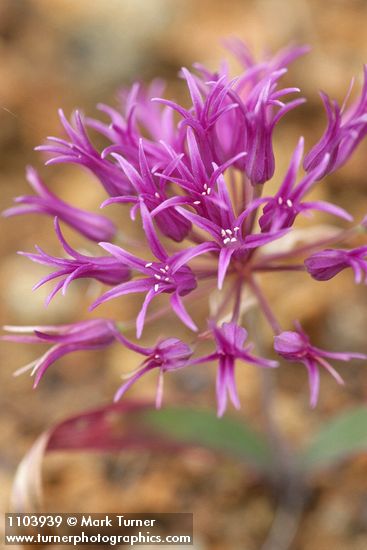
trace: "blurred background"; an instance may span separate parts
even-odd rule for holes
[[[0,158],[1,210],[11,205],[13,196],[28,193],[23,167],[30,163],[39,168],[47,183],[66,200],[96,212],[105,195],[91,176],[73,166],[43,167],[43,157],[32,150],[49,135],[62,135],[56,111],[61,106],[68,115],[76,106],[89,115],[96,115],[97,102],[114,104],[116,89],[137,79],[147,81],[157,76],[167,79],[167,95],[187,100],[183,84],[176,77],[179,68],[199,61],[213,68],[225,54],[220,41],[232,35],[243,39],[260,56],[264,50],[274,51],[290,43],[311,44],[312,53],[293,64],[285,82],[299,86],[308,103],[287,116],[276,131],[275,146],[278,162],[275,180],[280,181],[299,135],[304,135],[308,149],[323,131],[325,121],[318,90],[323,89],[341,102],[354,74],[357,78],[356,91],[361,88],[363,63],[367,61],[367,2],[363,0],[326,1],[286,0],[94,0],[0,0]],[[268,531],[274,515],[274,496],[252,473],[232,460],[192,451],[174,457],[130,452],[117,455],[56,455],[47,459],[45,478],[47,510],[63,511],[193,511],[196,525],[196,548],[204,550],[258,550]],[[14,370],[38,356],[40,349],[1,343],[0,501],[3,511],[8,508],[9,491],[17,463],[42,431],[71,414],[109,403],[120,381],[120,374],[137,366],[135,356],[116,346],[100,353],[74,354],[51,368],[36,391],[32,391],[29,376],[11,377]],[[31,251],[37,242],[48,252],[60,253],[52,228],[52,221],[35,216],[1,220],[0,246],[1,324],[50,324],[76,321],[100,289],[80,281],[71,286],[65,298],[57,297],[47,309],[43,306],[47,289],[31,293],[31,288],[48,270],[16,255],[17,250]],[[263,282],[286,328],[298,317],[320,347],[366,352],[367,306],[365,288],[354,286],[351,272],[342,273],[326,286],[301,275],[265,277]],[[308,550],[364,550],[367,546],[367,456],[361,456],[342,467],[314,479],[312,495],[293,548]],[[296,446],[308,440],[323,420],[354,405],[367,402],[367,366],[350,364],[339,368],[347,387],[340,388],[327,376],[322,376],[320,406],[314,411],[309,410],[307,378],[302,366],[285,366],[277,376],[279,384],[275,414],[285,436]],[[347,166],[328,179],[320,194],[324,199],[332,198],[360,219],[367,212],[366,144],[362,144]],[[214,366],[176,373],[166,380],[165,401],[214,408]],[[244,417],[261,429],[262,425],[258,371],[243,367],[237,370]],[[134,299],[127,299],[102,310],[121,317],[121,304],[124,320],[133,319],[138,307]],[[155,380],[154,374],[131,390],[131,396],[153,399]],[[165,333],[167,324],[158,322],[147,329],[145,343]],[[112,208],[110,213],[125,231],[126,211]],[[83,244],[72,232],[65,232],[75,245]],[[262,337],[265,347],[271,337],[265,329]],[[175,334],[190,339],[190,335],[180,328]],[[202,306],[198,304],[193,314],[200,317]],[[317,224],[331,223],[319,216]]]

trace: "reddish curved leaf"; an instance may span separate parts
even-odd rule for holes
[[[12,510],[19,512],[28,512],[40,509],[42,497],[41,471],[43,458],[47,453],[57,451],[120,451],[128,448],[171,452],[192,447],[202,447],[246,461],[259,471],[268,472],[271,468],[272,462],[270,449],[264,440],[245,425],[242,421],[228,417],[218,419],[213,412],[191,409],[187,407],[167,407],[162,410],[157,410],[149,403],[133,402],[125,401],[82,413],[67,419],[48,430],[41,435],[19,465],[15,478],[12,496]]]
[[[42,499],[42,485],[41,476],[43,459],[46,454],[53,451],[70,451],[74,450],[83,451],[116,451],[129,448],[142,449],[177,449],[178,444],[172,442],[149,429],[144,424],[138,422],[139,414],[152,410],[152,405],[145,403],[134,403],[126,401],[122,403],[111,404],[101,408],[76,415],[65,420],[41,434],[19,465],[15,476],[11,498],[11,506],[13,510],[21,512],[40,510]]]

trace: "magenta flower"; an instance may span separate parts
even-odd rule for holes
[[[193,106],[192,110],[186,110],[176,103],[160,99],[156,100],[175,109],[183,118],[183,123],[193,129],[199,142],[205,165],[209,169],[211,158],[220,165],[241,153],[247,153],[246,157],[235,164],[239,169],[243,169],[253,184],[263,183],[272,177],[275,165],[272,144],[272,136],[275,126],[286,113],[304,102],[304,99],[297,99],[286,104],[279,99],[290,93],[299,92],[299,88],[288,88],[276,91],[279,78],[286,72],[285,67],[266,74],[262,79],[253,81],[251,73],[229,81],[225,73],[208,82],[193,76],[187,69],[182,69],[182,73],[187,82]],[[201,71],[204,77],[210,76],[205,71]]]
[[[70,163],[80,165],[86,168],[95,175],[109,194],[113,196],[123,193],[128,193],[132,190],[130,184],[119,167],[104,158],[95,148],[91,142],[88,135],[79,112],[75,111],[72,117],[73,124],[69,123],[61,109],[59,109],[59,116],[62,124],[70,141],[54,137],[47,137],[48,143],[37,147],[35,149],[53,155],[50,159],[46,161],[46,165],[51,165],[61,163]]]
[[[163,141],[175,150],[181,151],[183,137],[181,129],[175,124],[172,108],[164,107],[151,99],[162,95],[166,84],[159,79],[154,79],[148,87],[136,81],[130,88],[124,88],[120,90],[118,95],[119,103],[119,110],[103,104],[98,105],[99,110],[107,115],[110,120],[108,124],[92,118],[86,118],[86,124],[107,138],[112,144],[104,150],[103,157],[112,152],[121,153],[134,166],[138,167],[138,156],[139,140],[142,139],[150,165],[165,166],[167,159],[167,153],[161,146],[159,142]]]
[[[236,88],[236,97],[240,98],[239,104],[238,115],[243,117],[243,134],[238,143],[242,141],[241,149],[247,152],[244,162],[244,169],[252,184],[262,184],[269,180],[274,174],[275,164],[272,142],[274,129],[283,116],[306,100],[302,98],[293,100],[286,104],[280,99],[285,95],[301,91],[297,88],[285,88],[277,91],[278,80],[286,73],[286,69],[282,68],[273,72],[262,80],[249,92],[245,91],[247,82],[240,80]]]
[[[262,230],[268,232],[290,227],[292,226],[298,214],[314,210],[323,211],[342,218],[351,222],[353,218],[343,209],[330,203],[323,201],[302,202],[303,197],[315,184],[319,176],[323,171],[329,159],[327,153],[321,162],[303,178],[297,186],[295,186],[296,177],[300,166],[304,147],[304,141],[301,137],[292,157],[291,162],[286,175],[279,189],[275,195],[269,199],[263,210],[263,214],[259,220],[259,224]]]
[[[235,215],[225,182],[222,176],[218,176],[218,195],[225,208],[220,209],[220,222],[218,223],[180,207],[176,209],[192,223],[209,234],[215,240],[208,243],[208,248],[197,249],[200,254],[215,251],[219,253],[218,270],[218,288],[221,289],[229,266],[232,258],[243,260],[251,249],[257,248],[278,238],[284,234],[285,230],[276,231],[271,233],[258,233],[246,235],[243,229],[243,223],[248,216],[258,208],[267,199],[255,199],[250,204],[239,216]]]
[[[367,285],[367,246],[362,246],[353,250],[333,249],[327,249],[313,254],[304,261],[307,270],[313,278],[319,281],[325,281],[332,278],[346,268],[352,268],[354,272],[356,284],[361,283],[364,276],[364,281]]]
[[[78,252],[71,247],[66,241],[62,234],[57,217],[55,220],[55,231],[60,242],[63,248],[70,258],[55,257],[48,254],[39,247],[35,247],[39,254],[32,253],[18,252],[35,262],[40,264],[57,267],[57,270],[43,278],[33,287],[34,290],[42,286],[46,283],[52,280],[62,278],[56,284],[54,288],[46,299],[46,304],[49,304],[53,297],[61,290],[64,296],[67,289],[73,280],[84,278],[91,278],[108,285],[116,285],[130,279],[130,272],[129,268],[113,258],[109,256],[99,257],[85,255]]]
[[[237,359],[262,367],[273,368],[278,366],[278,362],[254,356],[251,352],[253,348],[253,344],[244,345],[248,335],[247,331],[242,327],[233,322],[228,323],[223,323],[221,327],[216,326],[213,322],[209,324],[216,343],[216,351],[208,355],[192,361],[191,364],[198,364],[218,360],[219,366],[216,383],[216,388],[217,402],[218,406],[217,411],[220,418],[226,411],[228,395],[235,408],[240,409],[240,404],[235,379],[235,363]]]
[[[143,330],[147,308],[154,297],[162,293],[172,294],[171,301],[172,308],[181,321],[192,330],[196,331],[197,327],[187,312],[182,302],[181,298],[196,288],[197,284],[195,275],[189,267],[185,265],[192,258],[211,249],[211,245],[204,243],[200,245],[169,256],[160,242],[154,228],[149,212],[143,203],[141,207],[143,225],[150,248],[159,262],[142,260],[119,247],[109,243],[99,243],[103,248],[109,252],[124,265],[143,274],[145,278],[120,284],[105,293],[95,301],[91,308],[92,309],[107,301],[126,294],[144,292],[146,296],[136,322],[137,334],[139,339]]]
[[[195,133],[201,151],[203,162],[206,168],[210,169],[213,160],[219,164],[223,164],[216,156],[214,145],[211,141],[211,132],[213,132],[216,124],[221,117],[232,110],[236,110],[238,106],[237,102],[229,98],[228,94],[233,84],[233,81],[227,82],[224,76],[213,82],[203,82],[192,74],[186,68],[182,68],[181,74],[186,81],[189,91],[192,104],[192,108],[186,109],[179,104],[172,101],[160,98],[154,98],[154,101],[167,106],[178,112],[182,118],[180,128],[190,127]],[[237,152],[229,157],[236,156]]]
[[[108,219],[102,216],[90,213],[70,205],[60,199],[47,188],[34,168],[28,166],[26,174],[28,181],[38,196],[21,196],[16,198],[15,201],[19,206],[15,206],[8,209],[3,212],[3,216],[8,217],[18,215],[33,213],[37,213],[46,214],[60,219],[89,239],[95,241],[113,238],[116,230],[114,224]]]
[[[47,188],[34,169],[27,169],[27,177],[36,195],[17,197],[15,206],[5,211],[5,217],[26,213],[42,213],[55,218],[55,233],[63,249],[61,256],[52,256],[37,245],[34,253],[20,252],[31,260],[52,268],[34,287],[53,281],[55,285],[47,299],[48,304],[59,291],[64,294],[73,280],[88,278],[109,286],[89,308],[130,293],[142,293],[143,303],[135,321],[137,338],[142,336],[148,308],[158,294],[169,294],[169,306],[153,311],[152,318],[163,317],[170,309],[191,331],[199,330],[186,308],[186,301],[207,298],[203,307],[217,322],[229,313],[231,322],[218,326],[212,320],[209,331],[199,333],[213,341],[215,352],[192,361],[190,348],[170,333],[153,347],[143,347],[132,343],[119,333],[115,321],[101,319],[57,327],[19,327],[24,334],[8,336],[15,341],[52,343],[51,349],[30,366],[36,374],[36,385],[50,364],[63,355],[79,349],[97,349],[117,340],[145,358],[142,365],[118,391],[117,399],[147,371],[156,368],[160,371],[156,405],[161,406],[163,372],[207,361],[218,361],[217,386],[218,414],[223,415],[229,398],[236,408],[239,402],[235,379],[235,364],[238,359],[264,367],[275,367],[276,362],[254,356],[251,345],[246,344],[247,331],[236,323],[242,308],[244,287],[251,291],[276,337],[275,349],[283,358],[304,362],[309,372],[312,406],[316,405],[319,383],[319,366],[325,367],[340,383],[341,379],[325,358],[348,359],[365,357],[354,353],[331,353],[314,347],[300,327],[293,332],[283,332],[272,306],[262,291],[262,271],[270,278],[273,272],[307,272],[317,280],[328,280],[347,268],[353,269],[356,282],[367,281],[367,246],[342,250],[337,243],[361,237],[361,227],[367,227],[367,216],[359,226],[338,230],[320,226],[306,234],[296,234],[294,227],[298,215],[321,211],[351,222],[352,218],[345,210],[330,202],[307,200],[307,195],[322,177],[344,164],[367,131],[367,65],[361,97],[348,110],[322,94],[328,120],[326,132],[303,160],[306,174],[298,175],[304,152],[303,137],[298,140],[285,175],[274,192],[262,188],[275,172],[274,131],[282,117],[302,103],[304,99],[286,99],[300,91],[296,86],[282,87],[281,82],[289,64],[306,51],[305,47],[289,48],[257,61],[243,43],[232,40],[228,46],[242,67],[237,78],[230,75],[230,65],[224,61],[214,72],[196,63],[192,72],[184,67],[180,72],[189,93],[185,106],[163,96],[164,83],[158,80],[147,86],[138,83],[120,91],[116,108],[101,104],[102,120],[85,117],[75,110],[69,122],[61,110],[60,118],[66,134],[63,139],[51,137],[37,149],[49,155],[46,164],[71,163],[81,166],[97,178],[108,195],[100,207],[129,205],[130,217],[121,209],[119,233],[109,219],[66,204]],[[104,252],[94,254],[82,253],[64,239],[58,221],[67,224],[89,239],[98,242]],[[130,251],[119,245],[131,218],[143,231],[145,238]],[[107,143],[102,151],[93,143],[94,132]],[[210,294],[217,287],[226,291]],[[304,266],[299,260],[309,254]],[[288,238],[277,243],[286,233]]]
[[[134,205],[131,211],[131,218],[135,219],[136,211],[143,203],[149,211],[153,210],[167,198],[166,189],[167,181],[161,178],[152,175],[144,150],[142,140],[139,140],[139,166],[138,170],[121,156],[117,154],[113,153],[121,168],[131,184],[134,194],[123,195],[107,199],[101,206],[117,203],[131,203]],[[187,235],[192,225],[172,208],[168,210],[160,212],[156,217],[157,224],[163,234],[178,242],[182,241]],[[180,159],[179,157],[169,162],[165,170],[166,178],[172,173]]]
[[[221,217],[220,214],[221,209],[226,208],[226,204],[220,199],[217,189],[218,177],[235,164],[238,160],[247,154],[242,152],[218,167],[213,161],[210,171],[205,166],[197,140],[194,133],[191,128],[187,128],[187,140],[188,154],[178,156],[174,151],[170,150],[172,158],[177,160],[175,168],[179,175],[177,176],[165,173],[156,173],[164,180],[176,183],[184,194],[175,195],[162,202],[152,211],[152,215],[158,219],[160,214],[167,209],[174,209],[175,206],[186,205],[192,206],[198,214],[214,221],[220,222]]]
[[[344,352],[329,352],[316,347],[311,344],[309,338],[298,323],[296,323],[296,332],[292,331],[286,331],[274,337],[274,349],[279,355],[288,361],[294,361],[303,363],[307,369],[309,377],[310,393],[310,404],[314,409],[318,400],[320,380],[319,367],[325,368],[340,385],[344,383],[341,377],[329,363],[325,358],[335,359],[341,361],[349,361],[352,359],[367,359],[366,355],[358,353]]]
[[[288,46],[278,52],[272,56],[265,55],[265,57],[261,62],[257,62],[251,51],[243,41],[235,37],[233,37],[225,40],[224,44],[229,51],[233,54],[246,70],[245,76],[252,79],[256,82],[268,73],[286,67],[291,63],[301,56],[309,52],[310,50],[309,46]]]
[[[308,51],[308,47],[288,48],[280,52],[273,58],[257,63],[246,46],[239,40],[227,40],[227,47],[238,59],[246,70],[229,84],[228,93],[225,98],[224,104],[237,106],[223,113],[211,130],[210,141],[212,149],[215,153],[216,162],[220,164],[239,153],[247,152],[247,157],[237,162],[236,167],[245,172],[252,184],[263,183],[271,178],[274,172],[275,165],[272,141],[274,128],[285,114],[305,101],[304,99],[297,99],[286,104],[280,99],[288,94],[300,92],[298,88],[294,87],[277,90],[278,81],[287,71],[287,65],[295,59]],[[223,64],[220,73],[212,73],[200,65],[195,65],[201,74],[202,81],[228,81],[228,64]]]
[[[116,393],[114,400],[118,401],[131,386],[146,373],[154,369],[159,369],[159,374],[156,398],[156,408],[160,408],[162,403],[164,374],[167,372],[179,369],[187,365],[192,353],[191,348],[186,344],[177,338],[169,338],[159,341],[154,348],[145,348],[132,343],[120,334],[118,338],[125,346],[133,351],[146,357],[140,367],[130,375],[128,381],[121,386]]]
[[[35,375],[34,384],[34,389],[38,385],[41,379],[49,367],[60,358],[70,353],[83,350],[97,350],[111,345],[116,339],[119,333],[114,321],[103,319],[94,319],[71,324],[52,326],[34,326],[22,327],[4,326],[5,330],[16,333],[16,334],[1,336],[1,339],[15,342],[36,344],[43,343],[53,344],[51,348],[44,354],[36,360],[16,371],[16,375],[31,370],[31,375]]]
[[[327,127],[323,136],[305,157],[304,166],[307,171],[313,170],[319,164],[327,153],[329,156],[329,161],[322,172],[318,175],[319,179],[341,167],[349,159],[353,152],[360,142],[367,134],[367,65],[364,66],[364,83],[360,98],[357,102],[346,110],[345,108],[351,88],[341,108],[336,101],[331,101],[327,94],[321,93],[321,97],[323,101],[327,117]]]

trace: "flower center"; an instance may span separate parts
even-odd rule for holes
[[[210,195],[212,189],[210,189],[212,188],[207,186],[209,185],[205,183],[203,186],[203,191],[201,193],[203,196]]]
[[[157,293],[160,288],[160,284],[169,283],[173,282],[172,278],[169,275],[170,268],[169,265],[161,266],[154,266],[152,262],[148,262],[145,266],[147,268],[151,268],[153,272],[152,274],[156,282],[154,284],[154,289]]]
[[[228,245],[228,244],[237,242],[238,240],[238,233],[240,228],[238,227],[234,227],[232,231],[232,229],[221,229],[221,234],[222,240],[224,245]]]
[[[285,202],[284,199],[282,197],[278,197],[278,204],[281,206],[285,205],[292,209],[293,205],[293,201],[292,203],[291,199],[287,199]]]

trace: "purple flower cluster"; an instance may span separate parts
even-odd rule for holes
[[[66,203],[49,190],[33,168],[27,168],[27,179],[36,194],[15,198],[16,205],[5,211],[4,216],[37,213],[53,216],[56,235],[63,250],[61,256],[52,256],[37,246],[35,252],[20,252],[30,260],[53,268],[34,288],[55,281],[47,303],[60,291],[64,294],[75,279],[93,279],[108,287],[89,308],[94,309],[104,303],[136,292],[143,295],[142,305],[136,320],[136,337],[141,338],[151,302],[160,294],[169,294],[171,310],[186,327],[197,334],[191,347],[174,336],[169,336],[150,347],[143,347],[128,340],[114,320],[94,319],[56,327],[7,327],[14,333],[2,338],[20,342],[53,344],[43,356],[20,371],[31,369],[37,385],[47,368],[60,357],[77,350],[91,350],[119,343],[146,358],[116,393],[117,400],[144,374],[156,368],[159,372],[157,407],[161,404],[164,372],[215,361],[218,365],[216,389],[219,416],[225,412],[228,396],[235,407],[240,406],[235,379],[236,360],[261,367],[277,367],[276,361],[253,355],[251,344],[245,344],[248,334],[242,323],[241,297],[244,286],[252,290],[274,332],[274,349],[283,359],[304,363],[309,373],[312,406],[316,405],[319,389],[319,366],[323,367],[340,383],[341,378],[325,358],[348,361],[352,358],[365,359],[362,354],[327,352],[314,346],[298,324],[296,332],[282,331],[257,281],[259,271],[295,270],[307,272],[318,281],[327,281],[346,268],[353,268],[356,282],[367,281],[367,246],[332,248],[337,239],[322,236],[304,248],[269,253],[266,244],[276,251],[276,244],[292,231],[300,215],[321,211],[349,223],[353,221],[349,213],[336,204],[306,198],[320,180],[344,164],[367,132],[367,68],[361,96],[351,107],[341,106],[322,93],[328,125],[320,139],[304,157],[304,139],[300,138],[278,189],[273,195],[263,191],[275,172],[274,132],[283,117],[304,102],[303,98],[286,99],[300,91],[297,87],[281,87],[280,82],[290,63],[308,50],[304,47],[289,48],[258,62],[241,41],[233,40],[227,46],[241,66],[241,73],[233,78],[225,61],[215,72],[197,64],[192,72],[184,68],[179,72],[188,90],[186,106],[163,97],[164,84],[157,80],[147,87],[137,83],[118,95],[118,108],[98,105],[107,122],[87,117],[76,111],[69,120],[60,110],[60,118],[66,134],[65,138],[50,137],[37,149],[47,155],[46,165],[72,163],[87,168],[108,194],[101,207],[105,209],[112,204],[129,205],[131,222],[143,228],[145,243],[137,253],[122,247],[115,226],[106,216],[84,211]],[[198,327],[186,307],[199,293],[213,288],[212,281],[216,282],[223,298],[216,314],[209,314],[208,329]],[[60,226],[62,221],[90,241],[100,243],[100,255],[77,252],[65,239]],[[340,241],[353,240],[367,224],[365,218],[359,226],[340,230]],[[211,340],[216,350],[206,355],[197,354],[196,348],[204,340]],[[110,143],[102,152],[92,142],[92,133],[99,134]],[[220,317],[230,297],[235,297],[230,319]],[[299,264],[299,253],[305,253],[304,264]],[[298,177],[302,162],[305,174]]]

